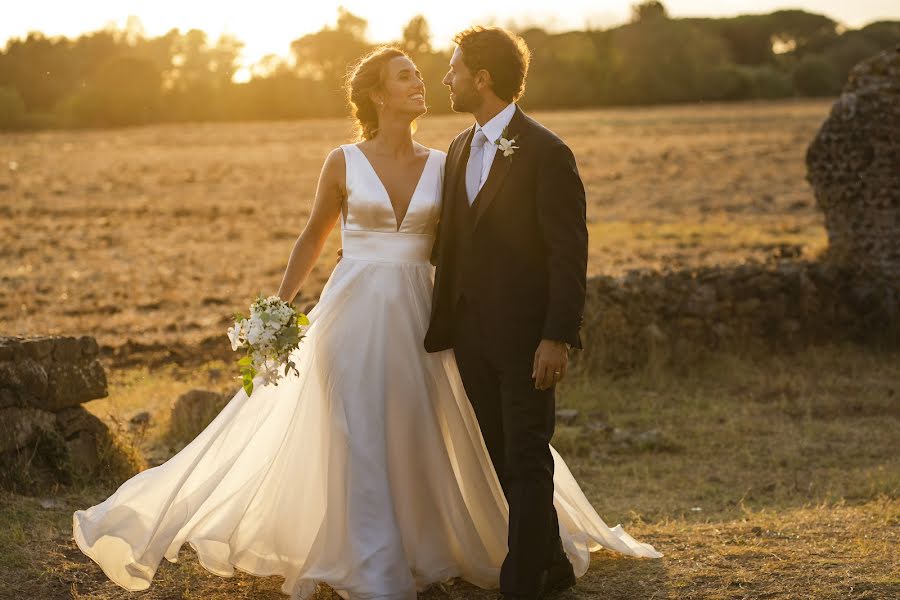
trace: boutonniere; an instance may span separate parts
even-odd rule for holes
[[[500,137],[494,142],[503,153],[503,157],[511,157],[519,146],[514,145],[516,141],[516,137],[508,138],[508,126],[503,129]]]

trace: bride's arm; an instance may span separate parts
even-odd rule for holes
[[[343,152],[340,148],[335,148],[327,157],[320,174],[314,204],[308,222],[293,246],[283,278],[277,294],[283,300],[291,302],[310,273],[329,235],[341,213],[343,200],[346,192],[344,188],[345,176],[345,162]]]

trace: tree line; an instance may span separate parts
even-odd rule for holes
[[[288,57],[269,55],[250,67],[249,81],[233,81],[243,43],[230,35],[211,41],[203,30],[172,30],[156,38],[145,35],[139,21],[132,17],[122,29],[109,28],[76,37],[48,37],[36,31],[9,41],[0,53],[0,130],[61,127],[106,127],[162,122],[317,118],[346,115],[347,111],[342,85],[348,66],[374,46],[367,38],[367,20],[340,8],[335,24],[293,40]],[[534,53],[522,106],[529,110],[837,95],[853,64],[900,42],[900,21],[879,21],[858,29],[848,29],[826,16],[796,9],[727,18],[670,18],[662,2],[650,1],[634,5],[629,23],[607,29],[551,33],[535,27],[519,31]],[[451,51],[434,49],[427,20],[420,15],[410,19],[395,42],[414,58],[428,86],[430,112],[450,112],[449,101],[441,83]]]

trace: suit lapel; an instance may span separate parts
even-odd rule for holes
[[[475,125],[473,124],[470,128],[462,143],[458,144],[449,158],[449,162],[450,168],[446,174],[450,179],[450,184],[448,190],[448,198],[457,198],[460,181],[464,178],[466,166],[470,152],[471,141],[474,135]]]
[[[501,187],[511,168],[514,155],[505,158],[498,147],[495,154],[488,177],[475,199],[472,206],[475,213],[473,228],[477,227],[479,220],[488,208]],[[514,114],[509,123],[507,131],[509,138],[517,137],[517,143],[521,140],[522,127],[524,119],[521,109],[517,105]]]

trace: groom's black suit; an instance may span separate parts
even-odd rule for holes
[[[488,176],[470,208],[464,178],[475,126],[460,133],[450,146],[446,163],[441,216],[431,262],[437,266],[430,324],[424,344],[429,353],[453,348],[466,391],[473,406],[510,509],[509,552],[501,570],[500,591],[514,597],[535,597],[551,564],[571,570],[560,545],[557,514],[553,506],[553,461],[549,446],[555,426],[555,389],[536,390],[531,376],[535,352],[542,339],[561,340],[581,349],[580,330],[585,298],[587,239],[585,192],[572,152],[558,137],[517,108],[508,126],[507,138],[515,137],[518,149],[508,158],[498,149]]]

